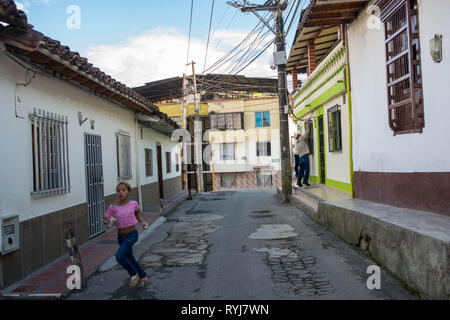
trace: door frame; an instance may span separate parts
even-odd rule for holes
[[[325,128],[324,123],[325,119],[324,114],[322,111],[317,117],[317,123],[318,145],[318,175],[319,183],[325,185],[326,183],[326,155],[325,134]],[[322,120],[322,136],[321,138],[320,131],[320,123]],[[321,151],[321,146],[323,146],[323,154]],[[323,162],[322,159],[322,153],[323,155]],[[322,167],[323,164],[323,169]]]
[[[160,199],[164,199],[164,187],[163,170],[162,151],[162,146],[160,142],[156,142],[157,166],[158,175],[159,193],[159,197]]]

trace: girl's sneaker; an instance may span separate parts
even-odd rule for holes
[[[140,279],[138,286],[138,288],[142,288],[144,287],[146,282],[148,279],[147,275],[146,277]]]
[[[139,281],[139,277],[137,273],[136,275],[131,278],[130,283],[130,288],[131,288],[135,287],[138,283]]]

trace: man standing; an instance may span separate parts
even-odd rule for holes
[[[309,120],[306,124],[306,129],[305,133],[301,136],[298,132],[294,137],[296,140],[295,152],[296,164],[295,169],[297,176],[297,184],[300,188],[303,186],[301,182],[303,177],[303,182],[305,186],[310,186],[309,182],[308,184],[310,173],[310,169],[309,156],[310,152],[309,148],[308,143],[310,132],[310,124]],[[300,167],[298,171],[298,166]]]

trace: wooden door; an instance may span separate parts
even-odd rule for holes
[[[162,151],[161,144],[159,143],[157,143],[157,159],[158,175],[159,191],[159,195],[160,199],[164,199],[164,193],[163,178],[163,174],[162,155]]]

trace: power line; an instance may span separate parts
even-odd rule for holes
[[[210,19],[209,28],[207,44],[205,58],[203,73],[205,72],[207,59],[208,52],[210,39],[211,30],[213,15],[214,9],[214,5],[215,1],[213,0],[212,3]]]
[[[191,36],[192,24],[193,10],[194,0],[191,0],[191,4],[190,21],[189,29],[188,44],[187,56],[186,65],[190,62],[189,61],[190,46]]]

